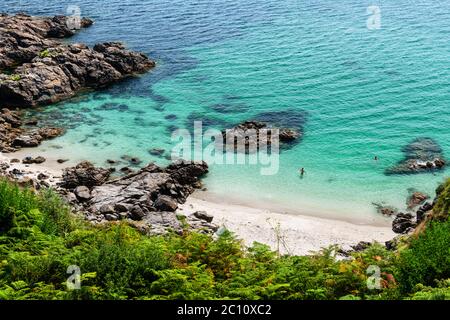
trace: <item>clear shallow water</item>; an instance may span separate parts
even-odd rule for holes
[[[439,143],[449,158],[450,143],[448,125],[450,118],[450,74],[448,69],[450,4],[443,1],[416,1],[412,6],[410,1],[293,1],[260,0],[194,1],[100,1],[87,0],[78,2],[84,15],[94,18],[97,23],[91,28],[81,32],[71,40],[92,44],[100,41],[123,40],[133,49],[143,51],[156,60],[158,65],[155,70],[144,76],[126,81],[100,93],[89,94],[44,110],[52,121],[73,127],[62,137],[44,144],[39,151],[75,161],[87,159],[103,165],[108,158],[116,159],[127,153],[147,161],[168,162],[163,158],[151,156],[147,150],[154,148],[170,149],[173,145],[170,139],[170,130],[191,126],[194,119],[203,120],[218,127],[251,118],[266,112],[275,112],[274,120],[282,120],[288,124],[296,124],[295,120],[307,114],[304,138],[301,143],[281,154],[279,174],[272,176],[260,176],[257,166],[213,166],[206,181],[208,189],[217,194],[234,198],[246,198],[253,202],[279,204],[306,213],[322,213],[371,219],[376,215],[371,202],[382,202],[403,208],[409,188],[431,193],[448,172],[403,176],[385,176],[382,171],[402,159],[401,148],[416,137],[431,137]],[[44,1],[40,4],[23,0],[8,2],[4,11],[11,12],[23,11],[44,15],[63,14],[71,1]],[[369,5],[380,5],[382,29],[369,31],[366,26],[366,10]],[[298,177],[298,167],[305,167],[307,172],[303,180]],[[378,163],[372,160],[376,154],[379,158]]]

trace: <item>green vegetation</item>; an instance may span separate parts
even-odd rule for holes
[[[449,217],[450,211],[450,178],[437,188],[436,193],[438,195],[438,199],[433,209],[434,213],[437,218],[444,219],[444,220]]]
[[[19,81],[21,80],[21,76],[17,74],[14,74],[10,75],[9,79],[13,81]]]
[[[248,250],[227,231],[215,240],[210,236],[187,232],[183,235],[145,236],[124,222],[95,227],[76,218],[58,196],[49,191],[37,194],[31,191],[21,189],[12,183],[0,180],[0,299],[230,299],[450,299],[450,254],[449,250],[450,220],[431,223],[423,234],[412,241],[409,247],[399,252],[388,251],[382,245],[374,245],[362,252],[354,253],[351,259],[339,261],[335,258],[336,247],[332,247],[310,256],[280,256],[266,246],[256,243]],[[81,269],[81,290],[68,290],[66,283],[68,278],[67,269],[74,264]],[[367,282],[373,274],[367,271],[370,265],[379,267],[381,280],[379,289],[368,289]]]
[[[39,57],[42,58],[44,58],[51,57],[51,53],[50,53],[49,49],[46,49],[44,50],[39,53]]]

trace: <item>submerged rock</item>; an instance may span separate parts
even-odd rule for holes
[[[401,150],[405,154],[405,158],[392,168],[385,169],[385,174],[389,175],[396,174],[412,174],[426,172],[431,172],[443,169],[446,164],[443,154],[442,148],[431,138],[417,138]]]
[[[136,165],[134,166],[141,164],[139,163],[143,163],[142,162],[139,158],[130,156],[128,155],[125,155],[121,156],[121,159],[127,162],[131,165]]]
[[[377,212],[385,216],[393,216],[397,214],[398,213],[398,209],[394,207],[376,203],[372,203],[376,208]]]
[[[149,149],[149,154],[155,156],[161,156],[165,153],[165,149],[159,148],[154,148],[150,150]]]
[[[407,201],[407,205],[408,209],[412,209],[420,205],[428,199],[429,199],[429,196],[423,193],[419,192],[415,191],[417,192],[413,192],[408,198]]]

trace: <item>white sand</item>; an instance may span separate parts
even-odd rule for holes
[[[50,185],[54,185],[60,181],[62,174],[62,170],[66,165],[57,163],[56,159],[47,159],[45,163],[39,164],[22,164],[22,159],[29,155],[26,151],[21,150],[21,151],[14,153],[8,154],[0,153],[0,163],[6,162],[11,166],[6,170],[9,171],[17,169],[23,172],[23,177],[28,177],[33,179],[37,179],[37,176],[42,173],[50,177],[46,180]],[[11,159],[19,159],[21,162],[11,162]],[[37,156],[33,154],[33,157]]]
[[[364,225],[356,224],[346,221],[334,220],[302,215],[285,214],[239,205],[216,203],[201,199],[194,194],[180,209],[185,214],[191,214],[196,211],[205,211],[214,216],[215,223],[232,231],[249,246],[255,241],[266,244],[283,253],[303,255],[337,243],[344,249],[349,249],[349,245],[354,245],[361,241],[377,241],[382,243],[395,237],[388,222],[384,225]]]

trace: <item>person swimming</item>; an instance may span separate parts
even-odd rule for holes
[[[305,169],[303,167],[302,169],[301,167],[300,172],[301,177],[303,177],[305,173]]]

